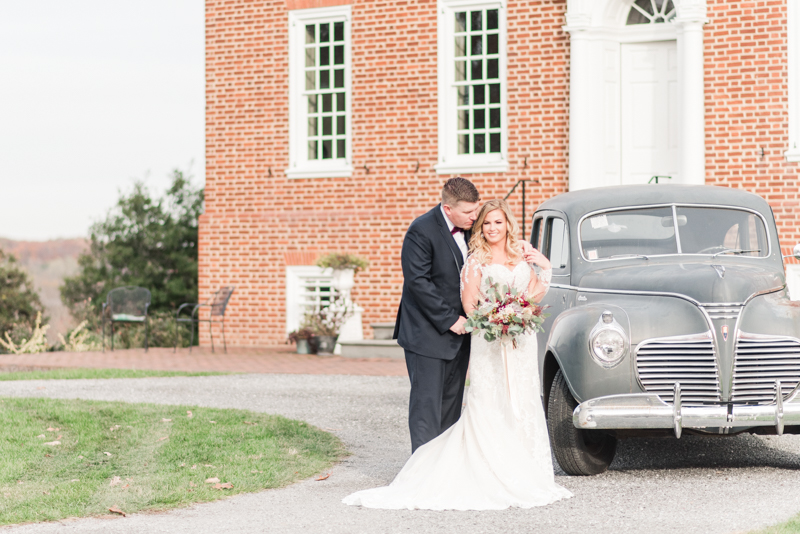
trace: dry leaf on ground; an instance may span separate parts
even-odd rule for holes
[[[107,509],[110,511],[110,512],[122,515],[124,517],[126,517],[126,513],[121,510],[117,507],[115,506],[113,506]]]
[[[107,455],[105,456],[111,457],[112,455],[112,454],[108,452],[104,452],[103,454]]]
[[[173,419],[162,418],[161,422],[171,422],[172,420]]]
[[[45,442],[44,445],[53,446],[60,445],[61,443],[60,441],[56,440],[57,441]]]
[[[212,477],[205,480],[205,483],[219,483],[220,481],[220,479],[216,477]]]
[[[78,482],[81,480],[77,479],[71,479],[70,483],[71,482]]]
[[[211,424],[216,424],[216,421],[212,421],[214,420],[210,421]]]
[[[216,466],[209,464],[204,464],[204,467],[209,467],[213,468]]]
[[[43,434],[40,435],[38,435],[37,438],[43,439],[47,437]]]
[[[59,430],[59,429],[54,428],[50,427],[49,426],[46,430],[50,432],[53,432]]]
[[[115,486],[121,483],[121,478],[118,476],[114,476],[111,481],[110,484],[111,487]]]
[[[187,417],[192,419],[193,415],[192,411],[187,411]]]
[[[194,483],[190,481],[189,483],[190,487],[196,487],[198,486]]]
[[[330,477],[331,473],[327,473],[329,474],[321,475],[315,478],[316,481],[320,481],[328,479]]]
[[[169,438],[166,436],[164,437],[162,437],[158,439],[159,442],[165,440]]]
[[[219,483],[214,485],[214,489],[233,489],[233,487],[232,483],[227,482],[225,483]]]
[[[250,422],[248,421],[244,421],[244,424],[251,425],[257,425],[257,423]]]

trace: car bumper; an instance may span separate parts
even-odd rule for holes
[[[573,425],[579,429],[674,429],[676,436],[680,437],[683,428],[699,429],[740,428],[747,428],[759,426],[775,426],[778,434],[782,434],[784,425],[800,424],[800,399],[796,390],[786,400],[778,398],[775,403],[768,405],[733,405],[682,406],[680,400],[680,388],[676,387],[674,405],[667,404],[654,394],[628,394],[600,397],[586,401],[577,406],[573,414]]]

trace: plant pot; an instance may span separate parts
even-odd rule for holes
[[[314,336],[308,341],[312,349],[316,354],[325,356],[332,355],[336,342],[336,336]]]
[[[331,283],[332,287],[343,294],[348,295],[354,286],[354,279],[355,269],[335,269],[332,273],[332,279]]]
[[[311,348],[309,344],[309,339],[298,339],[296,343],[296,352],[299,354],[311,354]]]

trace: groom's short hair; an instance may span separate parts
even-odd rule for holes
[[[477,189],[468,179],[457,177],[446,180],[442,190],[442,204],[454,207],[461,201],[470,202],[477,202],[481,199]]]

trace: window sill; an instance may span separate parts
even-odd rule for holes
[[[503,160],[471,162],[462,160],[453,162],[444,163],[440,163],[434,166],[437,174],[467,174],[490,173],[503,173],[508,171],[509,165],[507,161]]]
[[[787,162],[800,162],[800,149],[794,148],[787,150],[784,154]]]
[[[353,169],[352,165],[346,164],[330,164],[325,166],[313,166],[297,167],[286,169],[286,176],[290,179],[315,178],[332,178],[351,177],[353,173]]]

